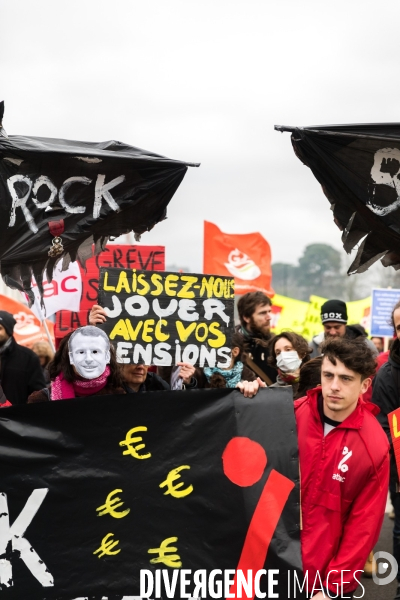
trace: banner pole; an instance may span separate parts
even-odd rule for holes
[[[43,318],[42,323],[42,324],[44,327],[49,343],[53,352],[55,353],[56,351],[54,344],[49,331],[47,323],[45,318]]]

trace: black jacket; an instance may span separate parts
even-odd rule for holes
[[[240,326],[236,327],[237,332],[242,334],[244,339],[245,352],[262,371],[268,376],[272,383],[276,382],[277,376],[277,369],[268,364],[269,351],[268,344],[269,340],[275,337],[271,334],[269,338],[258,338],[254,336]],[[250,365],[246,365],[250,368]]]
[[[400,404],[399,388],[397,381],[400,383],[400,341],[395,339],[390,353],[388,361],[381,366],[373,381],[372,401],[380,408],[380,413],[376,416],[387,436],[392,449],[390,429],[387,415],[391,412],[399,408]],[[391,450],[391,457],[390,474],[393,481],[397,480],[395,460],[393,452]]]
[[[30,349],[20,345],[12,338],[11,344],[0,356],[0,375],[1,385],[4,391],[6,398],[14,405],[26,404],[29,395],[33,392],[46,387],[46,383],[43,374],[39,359],[35,353]]]
[[[156,374],[152,372],[148,372],[145,381],[141,385],[137,393],[143,392],[152,391],[163,391],[170,390],[170,385],[166,381]],[[129,385],[123,382],[123,386],[127,393],[136,393],[129,386]]]

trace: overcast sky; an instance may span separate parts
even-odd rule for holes
[[[296,263],[307,243],[324,242],[341,249],[340,233],[332,221],[330,207],[312,173],[294,156],[289,135],[273,131],[274,124],[295,125],[400,121],[400,33],[400,1],[388,0],[380,5],[369,0],[242,0],[67,0],[0,0],[0,96],[6,103],[4,125],[7,133],[95,141],[114,139],[177,159],[202,163],[200,169],[190,168],[169,207],[168,219],[143,236],[142,243],[166,245],[167,263],[187,266],[194,271],[202,270],[203,221],[208,219],[230,234],[260,231],[271,244],[273,261]]]

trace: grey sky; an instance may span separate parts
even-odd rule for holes
[[[329,205],[311,172],[295,158],[288,135],[273,131],[274,124],[297,125],[389,121],[400,121],[399,49],[400,2],[389,0],[380,6],[371,1],[225,0],[113,0],[0,0],[0,96],[6,101],[5,128],[8,133],[98,141],[115,139],[178,159],[202,163],[200,169],[190,169],[169,207],[169,219],[141,238],[144,244],[165,244],[168,264],[186,265],[195,271],[202,270],[203,219],[215,222],[223,231],[235,233],[261,232],[271,244],[273,261],[295,262],[308,242],[325,242],[341,249],[340,233],[332,221]]]

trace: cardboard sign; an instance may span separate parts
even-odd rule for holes
[[[391,317],[394,305],[400,300],[400,289],[373,289],[372,292],[371,328],[371,335],[374,336],[385,337],[383,336],[392,337],[394,333],[393,326],[391,322]]]
[[[0,586],[2,600],[113,600],[136,597],[253,598],[253,594],[236,595],[235,570],[256,580],[256,572],[267,570],[258,582],[263,592],[267,592],[271,576],[276,581],[272,590],[282,598],[302,598],[293,592],[294,574],[302,583],[299,517],[299,479],[297,438],[291,390],[287,388],[268,388],[249,401],[237,391],[206,390],[92,397],[2,409],[0,424],[0,507],[1,511],[0,548],[2,555]],[[195,592],[195,577],[203,572],[203,587]],[[173,590],[167,596],[165,583],[167,576]],[[187,577],[185,597],[180,584]],[[213,569],[222,570],[212,579]]]
[[[108,335],[116,348],[119,361],[125,363],[139,363],[169,366],[182,361],[201,366],[220,367],[228,367],[231,359],[231,342],[234,326],[234,279],[210,275],[165,272],[159,273],[124,269],[100,268],[99,302],[106,310],[108,317],[107,322],[101,326]]]

